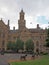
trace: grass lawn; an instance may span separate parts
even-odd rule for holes
[[[49,65],[49,56],[44,56],[40,59],[39,59],[27,61],[16,62],[12,62],[9,64],[14,65]]]

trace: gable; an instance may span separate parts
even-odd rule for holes
[[[29,37],[27,36],[31,36],[31,35],[30,31],[26,28],[24,28],[21,32],[21,36],[25,37],[25,36]]]
[[[4,24],[3,20],[0,20],[0,29],[4,29],[2,30],[7,29],[7,25]]]

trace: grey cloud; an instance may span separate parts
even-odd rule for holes
[[[28,14],[31,13],[29,14],[35,13],[36,14],[38,12],[45,11],[49,6],[49,0],[18,0],[19,8],[22,8],[20,7],[24,8],[24,9]]]
[[[4,13],[4,14],[0,11],[1,16],[2,14],[7,20],[9,18],[13,20],[13,21],[16,20],[17,21],[18,20],[18,16],[21,9],[22,8],[23,8],[25,13],[29,16],[30,15],[31,16],[35,15],[39,13],[45,13],[43,14],[48,13],[49,16],[49,13],[46,11],[49,10],[49,0],[0,0],[0,10],[1,10],[2,5],[3,6],[6,6],[9,10],[9,12],[8,13]]]
[[[39,12],[44,11],[49,7],[49,0],[0,0],[0,4],[4,6],[4,5],[8,7],[10,10],[11,11],[18,12],[22,7],[26,13],[31,14],[35,14]]]

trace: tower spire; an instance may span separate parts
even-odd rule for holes
[[[23,8],[20,13],[19,12],[20,18],[18,21],[20,31],[21,30],[25,28],[25,24],[26,22],[24,18],[24,14],[25,14],[23,10]]]
[[[20,20],[24,20],[24,14],[25,14],[23,10],[24,9],[21,9],[20,16]]]

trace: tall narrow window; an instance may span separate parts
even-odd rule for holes
[[[37,48],[39,46],[39,42],[37,40],[36,44]]]
[[[5,34],[3,33],[1,34],[2,38],[5,38]]]
[[[2,47],[4,47],[5,43],[4,39],[2,42]]]

